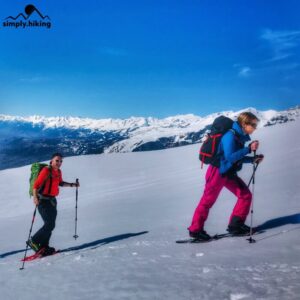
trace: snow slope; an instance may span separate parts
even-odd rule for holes
[[[300,287],[300,236],[300,182],[299,178],[300,158],[299,119],[294,122],[260,128],[253,137],[261,140],[261,152],[267,156],[257,172],[254,203],[254,223],[266,231],[256,237],[258,243],[250,244],[243,238],[228,238],[206,244],[178,245],[174,241],[187,235],[187,227],[203,190],[205,170],[201,170],[197,156],[200,144],[160,151],[102,155],[91,155],[66,158],[63,165],[63,176],[66,181],[74,181],[78,177],[81,183],[79,194],[78,239],[74,242],[74,220],[75,190],[68,187],[60,190],[57,225],[51,240],[53,245],[66,251],[55,256],[26,264],[23,271],[19,270],[33,211],[33,205],[27,194],[29,166],[1,171],[0,176],[0,289],[1,299],[57,299],[214,299],[299,299]],[[205,228],[211,234],[224,232],[235,199],[229,192],[223,191],[211,212]],[[250,178],[251,166],[245,166],[240,174],[246,181]],[[34,231],[42,224],[39,216],[34,227]]]

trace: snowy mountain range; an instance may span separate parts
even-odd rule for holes
[[[132,117],[128,119],[95,119],[75,117],[47,117],[37,116],[23,117],[0,115],[0,169],[3,169],[25,165],[34,162],[48,159],[51,153],[59,151],[66,156],[120,152],[133,152],[164,149],[197,143],[201,142],[202,138],[209,129],[214,119],[221,114],[235,119],[240,111],[225,111],[201,117],[192,114],[175,116],[162,119],[138,117]],[[260,127],[293,121],[300,116],[300,106],[284,111],[269,110],[265,111],[259,111],[254,108],[246,108],[241,111],[253,111],[260,119]]]

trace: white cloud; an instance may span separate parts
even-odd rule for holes
[[[300,42],[300,31],[276,31],[269,29],[264,29],[261,35],[261,38],[269,43],[271,47],[273,52],[273,57],[272,55],[271,61],[277,61],[285,59],[293,55],[293,49],[294,49],[299,46]]]
[[[245,77],[243,78],[248,77],[249,77],[250,73],[251,75],[251,71],[250,67],[242,67],[239,69],[238,76],[241,77]]]

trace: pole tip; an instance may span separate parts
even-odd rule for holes
[[[256,240],[251,237],[247,239],[249,242],[250,243],[256,243]]]

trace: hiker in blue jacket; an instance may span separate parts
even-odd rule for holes
[[[252,151],[250,147],[244,147],[245,143],[251,140],[249,134],[243,131],[241,127],[236,120],[233,124],[232,129],[225,133],[221,140],[220,146],[218,151],[218,155],[220,158],[220,166],[219,170],[220,174],[224,176],[225,174],[229,175],[236,175],[236,172],[242,170],[242,163],[253,163],[253,157],[247,156]],[[252,143],[252,148],[256,150],[260,144],[257,140]],[[257,126],[256,122],[254,126]],[[257,128],[255,127],[253,131]]]
[[[245,143],[250,141],[250,136],[257,127],[259,119],[255,115],[250,112],[244,112],[239,115],[237,121],[233,123],[232,128],[225,133],[222,137],[219,146],[217,156],[220,160],[219,166],[210,164],[206,173],[206,182],[203,195],[194,213],[191,226],[188,228],[190,237],[202,240],[208,240],[212,237],[204,231],[204,224],[208,216],[210,208],[213,206],[224,186],[238,198],[230,218],[228,227],[228,231],[233,234],[239,235],[243,235],[250,232],[250,227],[244,224],[250,209],[252,197],[250,190],[241,178],[236,173],[242,169],[242,163],[257,163],[263,160],[263,155],[254,157],[246,156],[250,153],[257,150],[259,146],[259,141],[254,141],[245,147]]]

